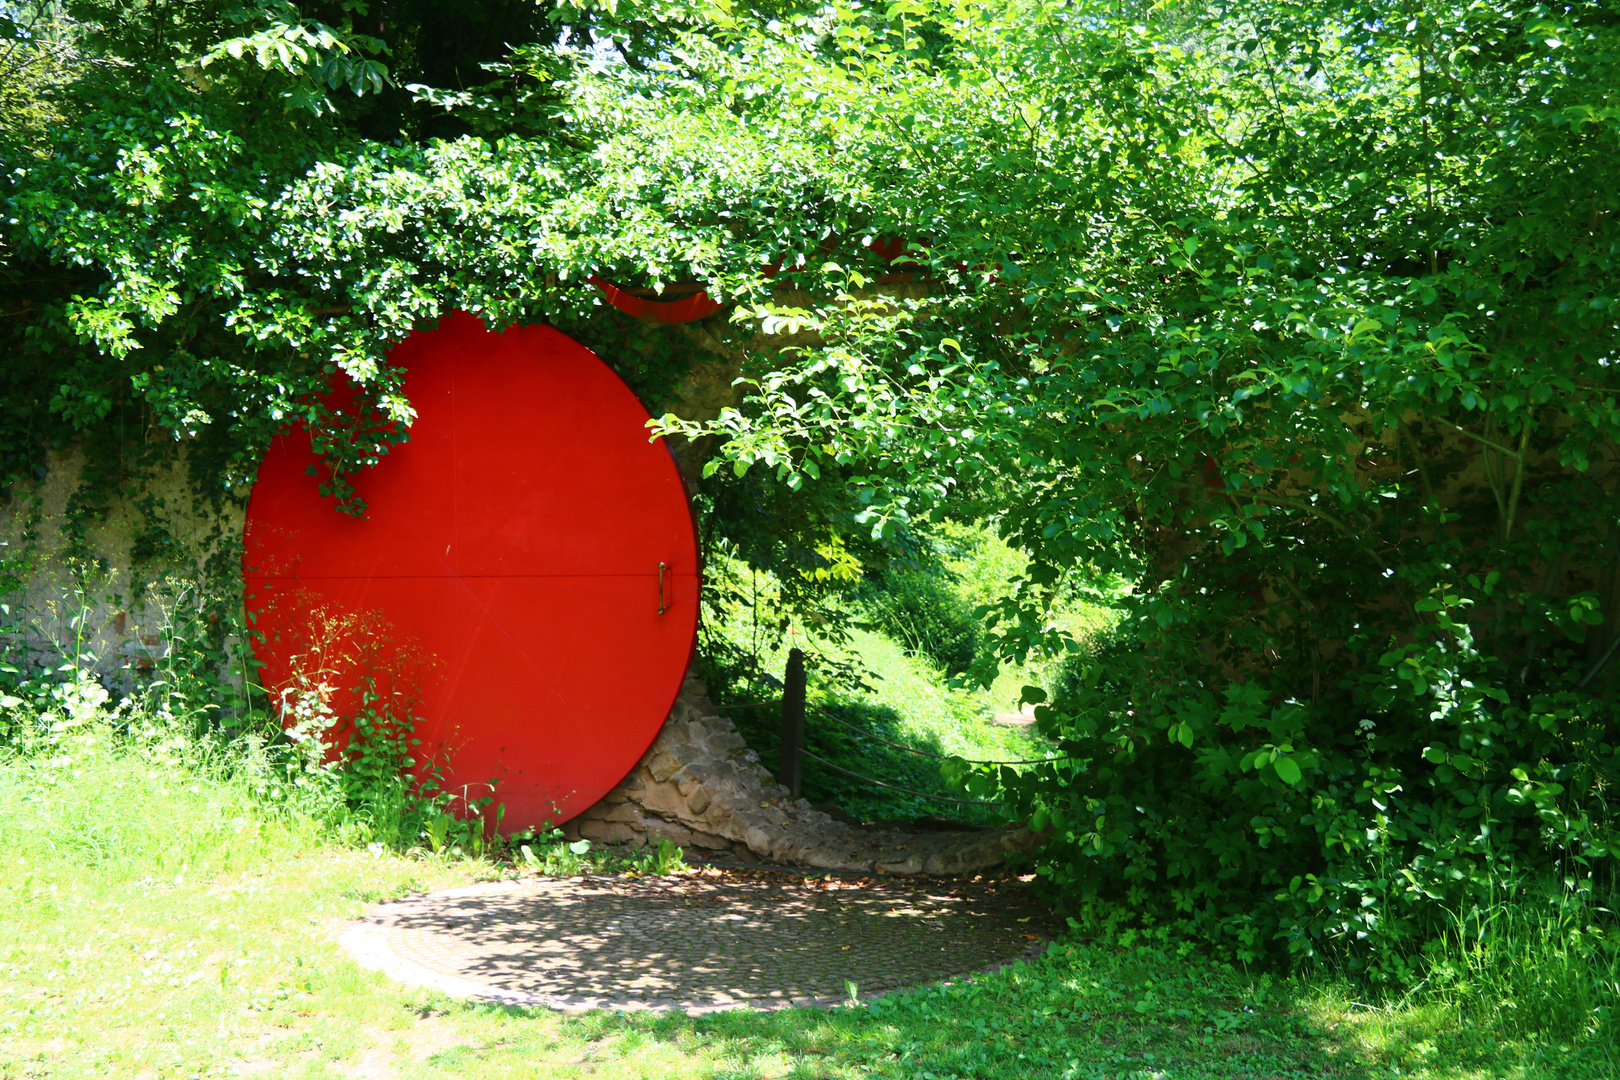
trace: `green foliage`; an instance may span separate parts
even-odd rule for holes
[[[52,3],[23,3],[0,8],[0,139],[8,136],[22,147],[37,145],[52,124],[62,117],[49,98],[50,91],[72,77],[77,59],[72,42],[66,38],[60,13]]]
[[[218,500],[250,479],[259,453],[272,435],[296,421],[314,428],[331,468],[324,488],[352,513],[362,511],[351,478],[402,439],[412,414],[385,354],[404,335],[461,306],[500,328],[517,321],[589,326],[606,307],[584,278],[599,269],[637,281],[687,277],[715,256],[694,227],[618,209],[645,196],[646,145],[669,145],[673,168],[698,152],[703,139],[660,140],[656,128],[678,126],[643,107],[629,110],[589,73],[591,27],[622,22],[588,8],[555,23],[526,3],[460,20],[453,41],[478,43],[466,57],[436,51],[433,35],[464,6],[402,2],[361,11],[353,4],[320,5],[142,4],[114,13],[88,1],[78,7],[84,47],[113,62],[91,66],[61,94],[66,115],[36,156],[19,158],[0,181],[0,242],[6,363],[0,376],[0,449],[8,484],[40,468],[45,450],[76,438],[98,444],[126,473],[92,479],[108,490],[140,489],[122,447],[157,436],[184,442],[201,490]],[[354,110],[379,102],[381,44],[360,23],[418,37],[396,78],[442,76],[504,58],[509,40],[544,43],[571,34],[579,45],[554,54],[558,71],[578,76],[561,114],[534,138],[399,143],[397,126],[416,105],[392,99],[390,114]],[[665,348],[653,368],[633,354],[619,365],[640,389],[661,392],[690,364],[690,351]],[[339,372],[361,388],[351,409],[336,408],[322,396]],[[335,82],[365,92],[352,109],[327,100]],[[747,175],[767,175],[758,142],[733,148],[756,159]],[[692,193],[708,203],[733,201],[735,190]],[[626,35],[658,47],[664,31]]]
[[[352,101],[333,90],[331,117],[288,111],[282,94],[323,69],[271,45],[186,72],[223,41],[297,32],[351,59],[381,30],[319,6],[262,8],[240,26],[218,5],[145,5],[100,35],[108,54],[154,61],[89,72],[69,89],[55,140],[0,177],[1,451],[9,477],[30,476],[51,444],[180,437],[215,494],[240,485],[269,435],[295,419],[313,425],[327,453],[326,491],[358,513],[352,477],[405,436],[411,410],[384,359],[390,343],[459,305],[493,322],[595,323],[591,273],[657,284],[701,279],[732,316],[699,336],[737,375],[742,399],[660,429],[721,443],[702,492],[711,528],[752,567],[777,566],[785,591],[810,596],[847,561],[878,567],[896,539],[947,518],[990,519],[1031,560],[1021,584],[990,601],[996,655],[1020,664],[1080,647],[1049,611],[1052,596],[1112,577],[1129,582],[1115,634],[1041,720],[1075,764],[969,779],[1053,827],[1043,874],[1078,909],[1182,921],[1247,956],[1336,957],[1385,979],[1417,979],[1424,945],[1519,876],[1584,876],[1607,858],[1620,574],[1615,555],[1617,148],[1620,31],[1604,3],[1443,2],[1401,14],[1358,1],[1241,0],[1182,10],[1026,1],[775,9],[571,6],[551,25],[604,27],[627,59],[534,32],[519,51],[481,46],[495,90],[390,71],[395,85]],[[398,58],[429,70],[425,9],[403,4]],[[642,370],[651,385],[673,386],[691,356],[672,346]],[[362,388],[348,412],[317,397],[338,371]],[[480,134],[435,141],[424,119],[431,114]]]
[[[1139,693],[1168,666],[1166,638],[1137,629],[1114,646],[1084,659],[1076,686],[1036,714],[1073,761],[971,782],[969,790],[1004,793],[1053,834],[1041,871],[1092,919],[1109,918],[1115,904],[1144,905],[1255,960],[1280,944],[1297,957],[1338,956],[1385,979],[1416,980],[1424,968],[1407,950],[1443,939],[1448,911],[1472,911],[1519,876],[1571,875],[1583,881],[1607,855],[1611,823],[1600,816],[1617,766],[1591,702],[1569,693],[1533,695],[1519,705],[1492,679],[1499,666],[1443,647],[1403,650],[1318,704],[1279,697],[1259,678],[1227,682],[1219,694],[1196,683],[1218,684],[1219,672],[1187,644],[1172,659],[1184,674],[1175,699]],[[1397,697],[1385,688],[1403,678],[1398,663],[1431,683]],[[1161,652],[1141,652],[1145,640]]]
[[[1586,875],[1608,855],[1617,572],[1614,550],[1616,192],[1606,173],[1620,127],[1608,90],[1620,62],[1620,31],[1600,5],[1431,4],[1398,25],[1370,6],[1258,2],[1135,22],[1105,7],[948,8],[948,65],[911,30],[912,12],[838,11],[835,54],[791,56],[755,40],[754,95],[785,102],[807,87],[838,103],[840,129],[874,189],[905,192],[873,203],[872,231],[901,236],[929,289],[886,296],[846,261],[825,271],[815,302],[752,310],[761,325],[819,334],[817,346],[786,351],[756,377],[750,402],[703,429],[722,432],[735,470],[760,465],[803,485],[837,462],[876,534],[976,504],[1001,511],[1003,533],[1031,556],[1027,590],[1004,597],[990,616],[1002,657],[1016,661],[1073,647],[1040,610],[1041,593],[1102,572],[1130,580],[1114,646],[1088,660],[1079,686],[1040,714],[1071,763],[978,776],[969,791],[1008,798],[1052,833],[1040,869],[1076,907],[1180,921],[1246,956],[1334,957],[1383,979],[1419,979],[1422,944],[1443,937],[1446,910],[1469,910],[1517,875]]]
[[[424,773],[418,773],[413,759],[415,718],[411,713],[412,699],[397,690],[379,691],[377,674],[366,672],[355,689],[355,710],[339,716],[324,695],[304,687],[281,710],[286,735],[297,755],[285,766],[294,783],[330,786],[350,823],[363,829],[378,842],[403,850],[426,838],[433,851],[448,848],[482,852],[487,826],[481,812],[494,800],[459,800],[438,787],[443,763],[433,762]]]

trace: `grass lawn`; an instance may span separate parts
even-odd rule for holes
[[[608,1014],[568,1015],[467,1003],[394,984],[353,964],[334,943],[333,930],[372,900],[503,874],[490,861],[402,855],[334,842],[297,812],[269,810],[247,785],[88,737],[66,754],[0,759],[0,1077],[153,1076],[576,1077],[1158,1077],[1614,1077],[1620,1073],[1612,1048],[1589,1041],[1572,1050],[1532,1038],[1517,1041],[1472,1026],[1466,1011],[1443,1005],[1367,1008],[1328,986],[1247,977],[1191,953],[1079,943],[1060,945],[1043,961],[965,983],[830,1012],[732,1013],[698,1019]]]

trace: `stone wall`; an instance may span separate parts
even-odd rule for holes
[[[21,485],[0,509],[0,560],[24,556],[23,587],[2,598],[12,609],[11,623],[44,655],[63,652],[78,632],[100,675],[116,685],[130,671],[161,662],[172,623],[200,600],[195,583],[209,578],[208,563],[234,557],[243,517],[240,500],[203,512],[178,454],[171,470],[149,479],[146,496],[138,505],[120,498],[101,509],[79,543],[71,543],[63,528],[83,471],[83,459],[72,451],[53,455],[48,473],[33,485]],[[616,789],[565,827],[571,837],[642,844],[664,838],[686,849],[732,855],[743,860],[867,872],[951,874],[986,869],[1033,845],[1034,838],[1022,828],[959,832],[914,832],[849,825],[796,800],[767,773],[728,719],[718,714],[700,680],[689,676],[667,722],[643,759]],[[142,537],[157,534],[167,538],[159,558],[138,558]],[[220,671],[224,678],[240,678],[239,671]]]
[[[245,503],[237,497],[206,502],[197,493],[182,451],[146,477],[141,497],[115,496],[88,507],[74,505],[86,496],[81,486],[86,461],[78,450],[53,451],[44,474],[32,482],[19,482],[0,505],[0,568],[21,577],[21,585],[0,597],[9,609],[3,624],[43,656],[78,655],[84,666],[116,682],[128,668],[143,669],[162,659],[177,622],[203,617],[219,618],[217,610],[204,610],[220,601],[203,583],[226,581],[239,547]],[[76,515],[83,523],[82,531],[71,536],[66,523]],[[237,643],[227,638],[221,651],[234,651]]]
[[[1001,865],[1011,853],[1031,849],[1036,838],[1024,827],[956,832],[916,832],[862,827],[841,822],[790,796],[761,765],[728,718],[718,715],[701,680],[689,676],[664,728],[641,761],[618,787],[564,827],[569,837],[612,843],[645,844],[663,838],[689,850],[731,854],[744,860],[840,870],[902,874],[962,874]]]

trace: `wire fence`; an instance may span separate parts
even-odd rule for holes
[[[1080,760],[1068,755],[1035,759],[993,760],[968,759],[909,746],[889,740],[858,727],[815,705],[807,705],[808,708],[829,720],[862,737],[908,753],[938,760],[959,759],[970,765],[983,766],[1044,764],[1065,761]],[[719,711],[736,710],[780,703],[783,698],[776,698],[756,702],[737,704],[718,707]]]
[[[805,757],[817,762],[822,766],[880,787],[927,799],[958,804],[977,806],[1005,806],[1003,802],[962,799],[928,793],[877,780],[835,764],[807,750],[802,752]]]
[[[1001,761],[967,759],[910,746],[887,739],[860,728],[818,706],[808,705],[809,709],[860,737],[915,755],[936,760],[960,760],[974,766],[1034,765],[1076,760],[1069,756]],[[1005,802],[964,799],[920,791],[873,778],[834,763],[801,747],[798,752],[804,757],[814,761],[824,767],[878,787],[926,799],[962,805],[993,807],[1005,806]],[[719,711],[748,709],[783,703],[785,698],[779,697],[760,701],[732,704],[719,707]]]

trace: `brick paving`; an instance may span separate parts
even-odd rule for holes
[[[435,986],[455,995],[570,1010],[598,1008],[676,1010],[698,1013],[727,1008],[834,1004],[847,998],[850,983],[862,998],[999,966],[1039,951],[1059,926],[1015,881],[836,876],[763,869],[708,869],[664,877],[533,878],[471,886],[376,905],[341,937],[360,962],[412,984]]]

